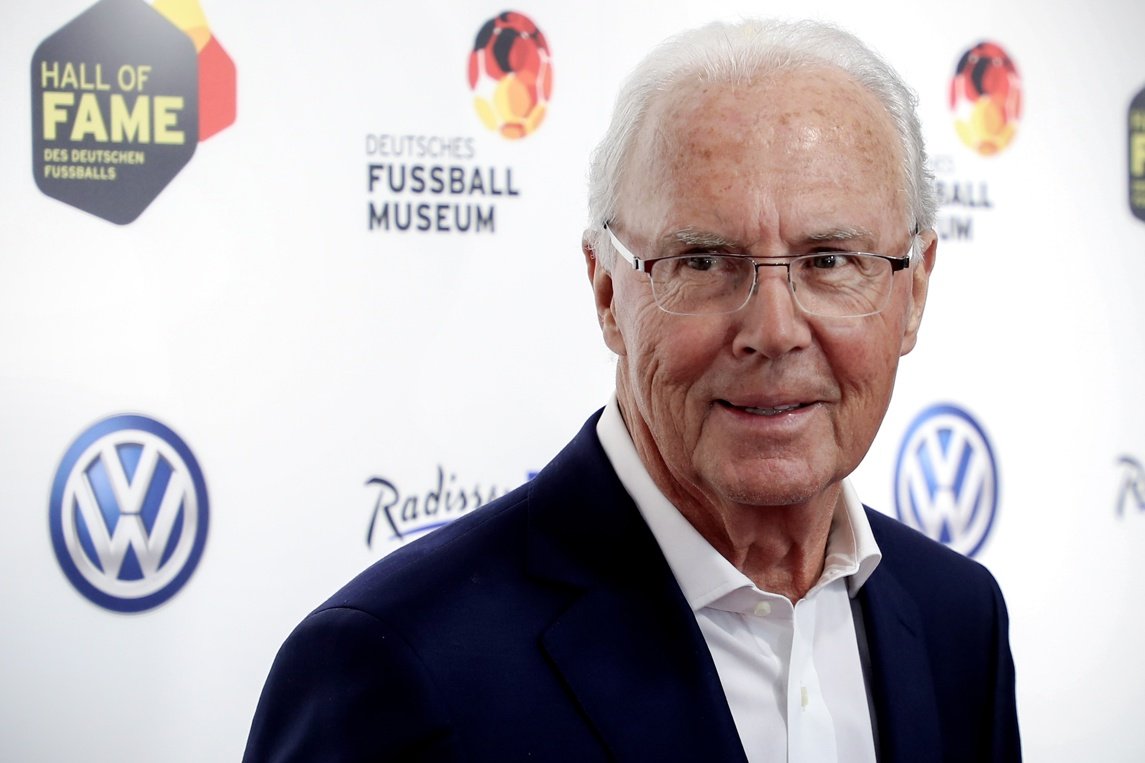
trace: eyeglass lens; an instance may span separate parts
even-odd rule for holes
[[[868,254],[830,252],[802,256],[783,263],[758,263],[749,258],[716,254],[686,255],[658,260],[651,269],[653,292],[658,304],[669,312],[684,314],[725,313],[740,309],[750,299],[759,269],[778,265],[786,268],[796,301],[803,310],[813,314],[836,317],[855,317],[879,312],[885,306],[891,290],[893,274],[891,263],[883,257]]]

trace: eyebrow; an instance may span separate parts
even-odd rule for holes
[[[697,230],[692,228],[686,228],[669,234],[664,237],[665,243],[669,244],[674,243],[689,246],[719,248],[739,246],[739,243],[715,233]]]
[[[863,228],[848,226],[839,227],[811,233],[806,236],[806,240],[810,242],[842,242],[862,239],[870,241],[874,239],[874,235],[869,231]]]
[[[685,228],[668,234],[663,237],[664,245],[681,244],[687,246],[718,248],[745,248],[742,243],[716,233],[689,228]],[[805,236],[804,241],[808,243],[862,241],[873,241],[875,237],[869,230],[855,226],[840,226],[810,233]]]

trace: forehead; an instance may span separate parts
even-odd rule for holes
[[[713,223],[746,230],[726,231],[751,238],[785,234],[808,226],[876,228],[886,225],[901,229],[906,213],[901,146],[888,113],[874,96],[839,69],[811,68],[769,74],[741,84],[688,83],[665,94],[654,103],[637,141],[624,198],[654,228],[673,225],[711,227]]]

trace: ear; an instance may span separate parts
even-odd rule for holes
[[[623,337],[618,327],[613,307],[614,293],[614,284],[612,275],[602,263],[593,246],[590,232],[586,231],[582,239],[582,250],[585,257],[588,277],[593,291],[597,314],[605,344],[618,355],[623,356],[625,352]]]
[[[929,279],[935,263],[938,239],[935,230],[927,230],[918,234],[922,240],[923,250],[920,261],[912,266],[910,271],[912,279],[906,326],[900,350],[901,356],[908,353],[915,347],[928,292]]]

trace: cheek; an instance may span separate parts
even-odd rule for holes
[[[705,376],[716,364],[723,342],[723,336],[704,325],[703,320],[692,317],[670,316],[654,308],[654,314],[644,316],[644,321],[640,326],[638,347],[639,365],[646,380],[653,380],[661,387],[674,389],[687,388]]]
[[[889,375],[893,377],[901,352],[909,321],[911,302],[910,282],[907,278],[895,282],[895,291],[888,306],[878,314],[851,321],[844,320],[834,324],[825,324],[818,338],[834,367],[838,363],[843,367],[852,369],[852,375],[863,378],[879,379]]]
[[[627,340],[628,355],[625,359],[633,388],[646,415],[651,415],[650,420],[677,429],[689,427],[689,400],[707,400],[707,378],[718,365],[718,356],[723,345],[723,334],[707,320],[667,315],[652,304],[651,309],[641,310],[634,314]]]
[[[884,411],[889,401],[898,364],[902,332],[897,319],[887,322],[880,320],[879,326],[855,326],[853,330],[834,332],[830,338],[823,341],[822,345],[834,375],[843,393],[857,414],[859,408]]]

